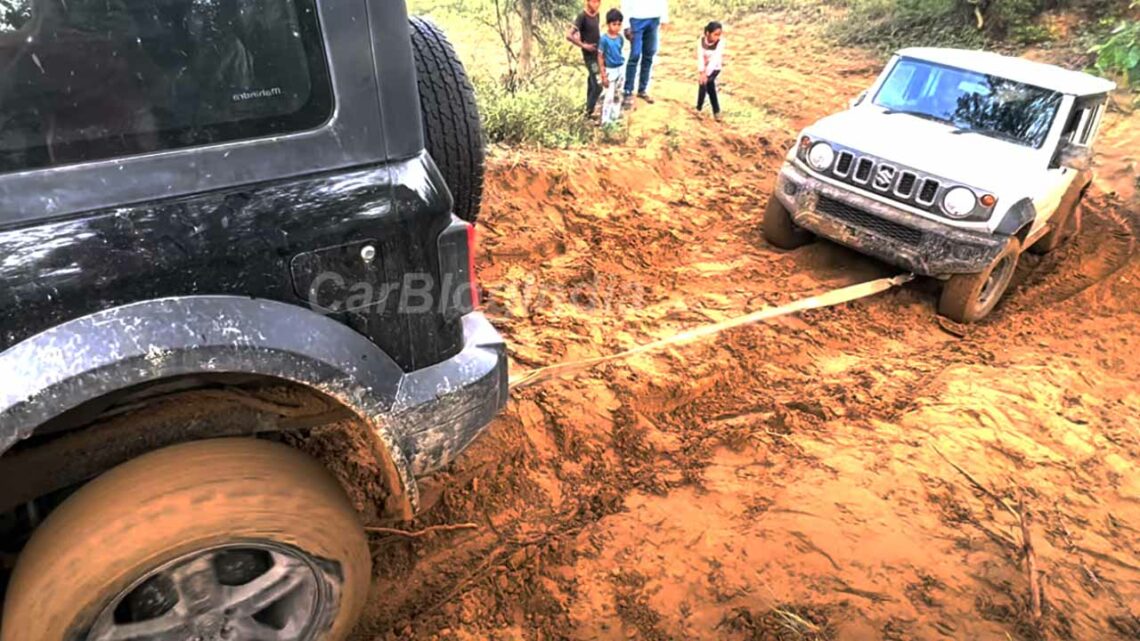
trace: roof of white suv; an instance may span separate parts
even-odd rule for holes
[[[946,48],[917,47],[898,50],[898,55],[991,75],[1067,94],[1080,96],[1104,94],[1113,91],[1117,85],[1111,81],[1085,73],[1066,69],[1053,65],[986,51]]]

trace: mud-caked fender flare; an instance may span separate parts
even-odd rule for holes
[[[189,375],[239,373],[271,377],[304,385],[341,403],[369,425],[378,459],[402,510],[409,516],[419,499],[410,461],[388,420],[404,377],[400,367],[371,341],[346,326],[302,307],[272,301],[226,296],[197,296],[155,300],[109,309],[59,325],[19,343],[0,354],[0,454],[35,433],[38,427],[92,400],[148,382]]]
[[[1035,206],[1030,198],[1023,198],[1013,204],[1002,218],[995,230],[996,233],[1008,236],[1012,236],[1023,230],[1028,229],[1036,219],[1037,213]]]

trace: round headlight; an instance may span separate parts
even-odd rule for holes
[[[831,146],[825,142],[818,142],[812,146],[808,154],[808,161],[811,166],[818,171],[822,171],[830,168],[835,158],[835,153]]]
[[[973,191],[965,187],[956,187],[949,190],[944,197],[943,202],[943,209],[948,216],[955,218],[964,218],[970,215],[974,211],[977,206],[977,198]]]

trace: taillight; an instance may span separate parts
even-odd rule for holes
[[[477,248],[477,234],[475,224],[468,224],[467,233],[468,259],[468,268],[469,288],[471,300],[471,305],[473,310],[479,309],[481,303],[476,268],[475,259]]]
[[[439,310],[449,319],[454,319],[475,311],[480,302],[475,268],[476,232],[474,226],[453,216],[451,224],[442,232],[438,239],[439,259],[439,275],[443,300]]]

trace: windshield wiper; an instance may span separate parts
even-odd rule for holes
[[[956,135],[969,134],[974,134],[992,137],[1019,144],[1025,144],[1025,141],[1016,136],[1003,131],[987,128],[957,127],[951,133]]]
[[[927,113],[919,111],[906,110],[886,108],[884,112],[886,115],[902,114],[914,116],[944,124],[954,124],[949,121]]]

